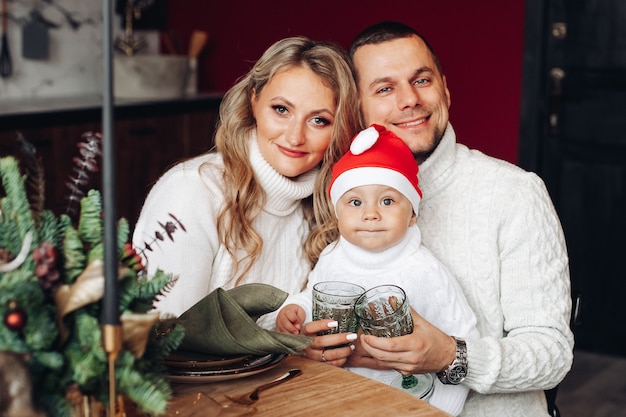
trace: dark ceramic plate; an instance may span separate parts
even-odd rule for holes
[[[226,365],[204,369],[177,367],[168,367],[168,377],[172,382],[189,383],[194,383],[213,382],[241,378],[257,374],[273,368],[286,358],[287,354],[270,354],[263,356],[249,356],[240,362],[234,362]]]
[[[209,355],[196,352],[181,351],[177,351],[172,353],[167,357],[162,360],[164,364],[169,367],[182,368],[203,369],[221,367],[236,363],[241,363],[252,356],[250,355],[242,355],[227,357],[222,357]]]

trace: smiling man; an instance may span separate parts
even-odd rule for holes
[[[572,364],[573,335],[569,327],[571,307],[568,259],[562,228],[544,184],[538,176],[504,161],[492,158],[458,143],[449,119],[450,93],[436,54],[425,39],[412,28],[397,22],[384,22],[367,28],[356,37],[349,50],[360,95],[362,115],[366,124],[379,124],[392,131],[407,144],[419,165],[419,181],[423,195],[417,222],[422,232],[422,241],[455,275],[476,317],[480,336],[461,339],[441,330],[414,311],[415,331],[410,335],[392,339],[363,336],[348,363],[353,366],[384,367],[414,373],[435,372],[443,384],[463,384],[471,390],[461,416],[549,416],[543,391],[556,386],[565,376]]]
[[[384,46],[377,44],[364,44],[353,52],[353,64],[357,69],[358,83],[362,104],[361,109],[367,124],[376,123],[384,126],[401,137],[414,153],[418,163],[423,162],[433,151],[440,142],[446,128],[449,116],[450,96],[445,77],[442,73],[438,61],[428,45],[422,38],[415,35],[411,37],[400,37],[385,42]],[[378,53],[382,47],[385,53]]]

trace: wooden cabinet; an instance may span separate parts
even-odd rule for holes
[[[213,145],[213,136],[218,115],[219,97],[199,103],[163,103],[159,105],[126,107],[115,111],[114,133],[116,157],[116,179],[117,217],[126,217],[131,225],[135,223],[146,195],[152,185],[168,167],[178,161],[208,151]],[[58,214],[64,212],[67,206],[66,200],[69,193],[66,183],[72,174],[73,158],[80,156],[77,145],[84,133],[90,131],[101,132],[101,113],[97,109],[93,111],[65,112],[54,117],[36,113],[29,117],[9,118],[0,116],[0,155],[19,155],[17,136],[19,132],[36,147],[44,165],[46,181],[46,207]],[[93,174],[90,188],[101,188],[101,171]]]

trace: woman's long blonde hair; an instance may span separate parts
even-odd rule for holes
[[[327,193],[332,166],[349,147],[351,137],[361,128],[358,95],[346,52],[332,42],[316,42],[304,37],[293,37],[278,41],[269,47],[249,72],[244,76],[225,94],[220,109],[220,120],[215,139],[216,150],[223,156],[225,169],[223,175],[225,195],[225,204],[217,219],[217,229],[220,240],[236,263],[236,284],[240,282],[261,254],[263,240],[252,224],[264,205],[266,195],[258,182],[249,161],[248,142],[255,125],[251,105],[252,94],[259,94],[277,72],[292,67],[305,67],[310,69],[322,79],[323,83],[333,91],[337,108],[335,114],[330,144],[320,165],[320,173],[315,183],[313,195],[302,201],[303,210],[311,231],[304,245],[303,251],[311,266],[315,264],[325,246],[338,238],[336,220]],[[237,259],[237,252],[243,250],[247,255],[242,259]]]

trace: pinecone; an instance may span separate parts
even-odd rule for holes
[[[33,259],[37,264],[35,270],[35,275],[39,278],[39,282],[42,289],[48,293],[50,293],[60,284],[59,282],[60,274],[57,268],[58,251],[51,242],[46,241],[41,243],[33,252]]]

